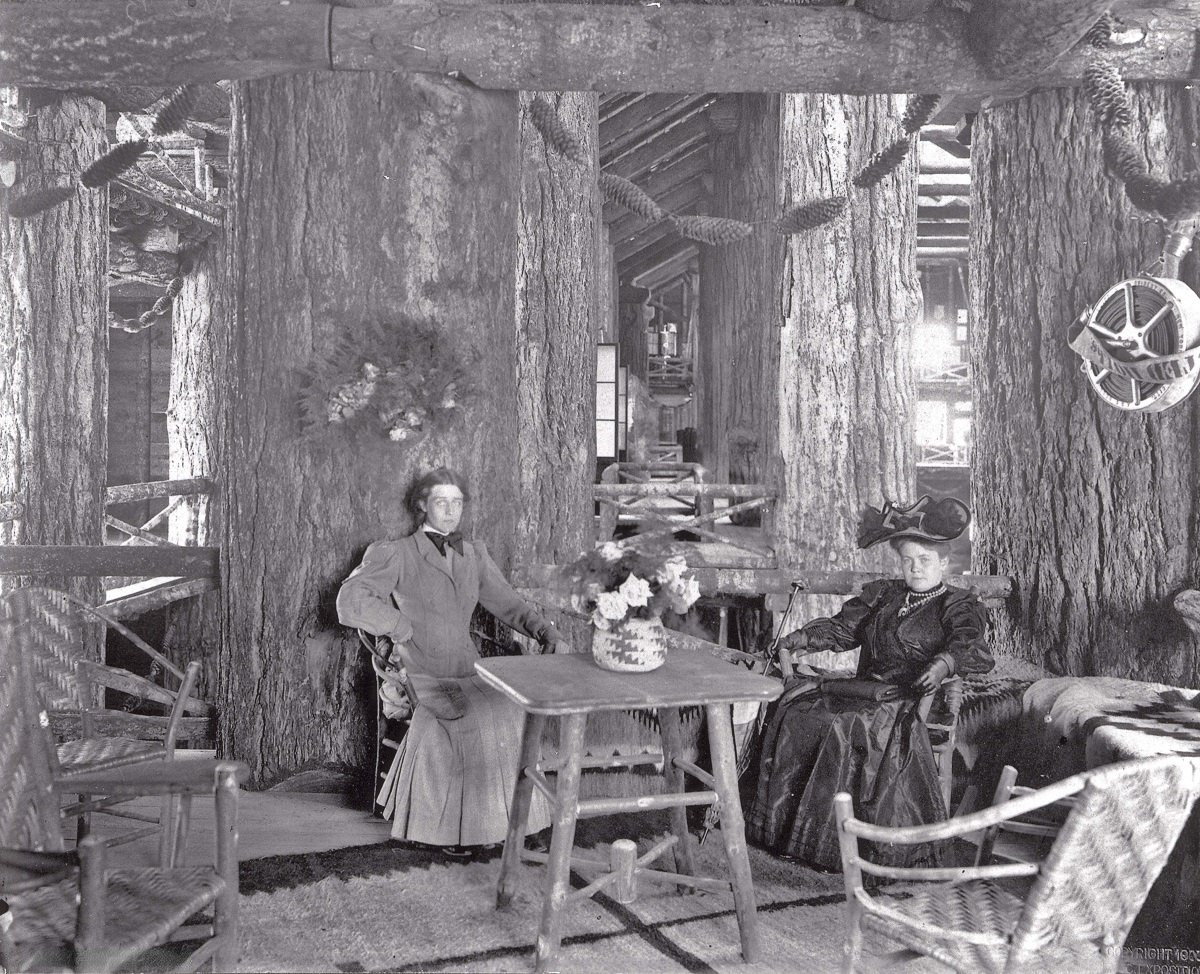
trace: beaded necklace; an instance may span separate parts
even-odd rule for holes
[[[923,593],[914,593],[911,589],[906,590],[904,604],[898,609],[898,617],[903,618],[923,605],[945,592],[947,587],[944,583],[940,583],[936,588]]]

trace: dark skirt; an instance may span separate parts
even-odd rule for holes
[[[853,797],[856,818],[876,824],[897,827],[940,822],[947,818],[927,729],[916,712],[916,701],[906,699],[884,702],[826,697],[814,690],[781,702],[769,721],[762,742],[757,790],[746,821],[750,840],[777,853],[793,856],[821,869],[839,869],[841,862],[832,802],[836,793],[846,791]],[[905,866],[940,863],[942,842],[907,846],[860,842],[860,852],[869,860],[881,864]]]

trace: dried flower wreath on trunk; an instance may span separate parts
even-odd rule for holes
[[[300,374],[298,394],[299,432],[308,439],[319,439],[329,434],[362,431],[396,443],[413,444],[429,432],[447,428],[477,396],[479,352],[448,341],[443,331],[430,324],[404,321],[371,326],[365,336],[344,339],[331,354],[314,359]]]

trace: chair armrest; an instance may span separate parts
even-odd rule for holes
[[[179,694],[163,687],[141,676],[124,669],[107,665],[91,660],[80,660],[77,665],[87,670],[89,681],[138,697],[160,703],[169,709],[176,705]],[[185,699],[184,712],[206,717],[214,712],[214,707],[209,702],[189,696]]]
[[[213,793],[219,772],[231,772],[238,783],[243,783],[249,776],[249,767],[241,762],[206,759],[185,759],[129,765],[100,772],[59,776],[55,781],[56,788],[74,794],[98,794],[108,796],[138,796]]]
[[[1040,789],[1036,793],[1007,801],[973,813],[934,824],[894,828],[876,825],[852,818],[843,823],[842,827],[851,834],[871,841],[909,845],[954,838],[985,829],[1054,803],[1081,791],[1087,780],[1085,774],[1078,774]]]
[[[76,852],[44,852],[0,847],[0,890],[7,894],[14,894],[56,883],[72,874],[80,863]]]

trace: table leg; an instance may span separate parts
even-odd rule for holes
[[[527,713],[524,722],[517,775],[509,817],[508,828],[501,861],[501,868],[497,891],[497,908],[505,908],[510,904],[514,892],[524,839],[525,827],[528,819],[534,782],[525,773],[525,769],[535,767],[541,755],[541,742],[546,720],[544,715]]]
[[[731,709],[728,704],[709,704],[705,706],[715,788],[721,803],[721,818],[720,827],[730,871],[741,942],[743,961],[754,964],[759,958],[759,942],[755,901],[739,793],[735,753],[732,734]]]
[[[674,763],[674,758],[683,756],[682,733],[679,707],[662,707],[657,710],[664,755],[663,774],[667,792],[682,793],[685,788],[685,775]],[[696,875],[693,850],[687,822],[687,808],[679,804],[671,809],[672,832],[678,839],[673,851],[677,872],[686,875]],[[680,892],[695,892],[693,887],[681,885],[677,887]]]
[[[547,868],[548,890],[544,899],[542,917],[536,948],[535,974],[544,974],[550,968],[561,942],[564,909],[570,889],[570,866],[578,809],[578,798],[587,714],[577,713],[563,716],[560,746],[563,762],[557,775],[553,830]]]

